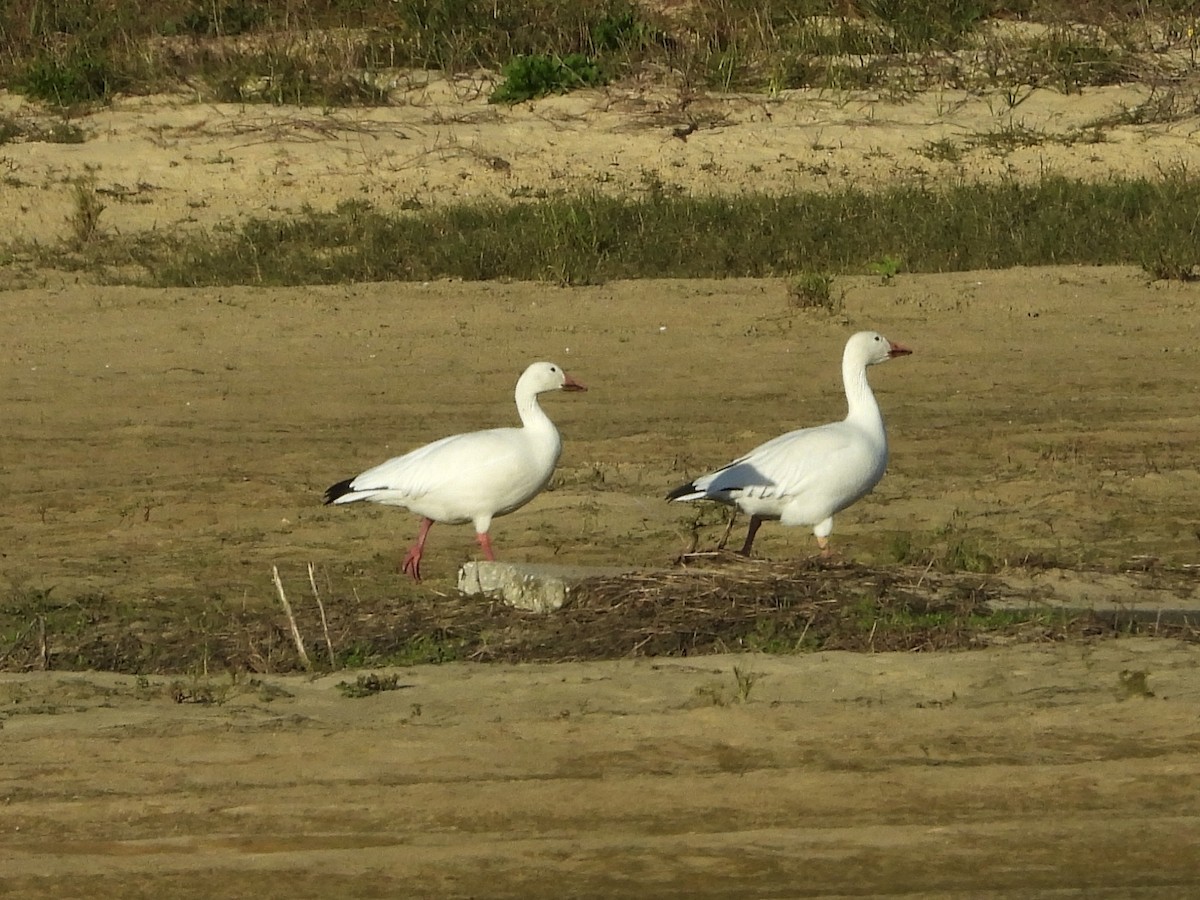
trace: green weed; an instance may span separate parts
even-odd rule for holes
[[[1043,82],[1065,93],[1079,93],[1083,87],[1100,86],[1119,83],[1128,76],[1129,67],[1122,52],[1085,39],[1072,29],[1059,29],[1047,37],[1034,43],[1029,51],[1025,62],[1030,72]]]
[[[270,16],[266,5],[245,0],[233,0],[225,3],[211,2],[198,3],[185,10],[178,20],[170,25],[169,33],[185,33],[198,36],[226,37],[252,33],[268,24]]]
[[[511,104],[539,98],[552,94],[562,94],[580,88],[604,85],[607,80],[594,60],[582,54],[575,53],[561,57],[553,55],[520,56],[505,65],[502,71],[503,80],[491,94],[489,102]]]
[[[43,100],[64,107],[106,100],[116,91],[122,88],[124,80],[106,53],[98,48],[84,45],[72,45],[62,53],[44,52],[30,60],[14,80],[14,87],[32,99]]]
[[[1116,695],[1119,700],[1123,700],[1135,697],[1148,698],[1155,696],[1153,691],[1148,686],[1149,673],[1143,670],[1126,670],[1121,671],[1118,676],[1118,685],[1116,691]]]
[[[26,130],[19,121],[12,117],[8,116],[0,117],[0,145],[24,138],[26,134]]]
[[[995,155],[1002,156],[1022,148],[1039,146],[1048,140],[1044,132],[1032,129],[1023,124],[1010,121],[988,132],[971,135],[967,140],[972,147],[985,147]]]
[[[880,277],[881,281],[885,284],[889,284],[902,269],[903,263],[900,258],[886,254],[877,260],[871,262],[869,267],[871,271]]]
[[[398,643],[386,646],[367,647],[363,646],[354,646],[338,654],[338,665],[344,668],[354,668],[369,665],[408,666],[451,662],[462,658],[466,641],[445,634],[437,628],[427,633],[419,633],[403,639]]]
[[[926,141],[919,153],[923,156],[934,161],[953,162],[959,162],[962,158],[962,150],[959,144],[951,139],[947,138],[934,141]]]
[[[880,20],[887,27],[892,39],[892,51],[898,53],[911,53],[930,49],[953,50],[960,46],[964,37],[973,31],[989,11],[989,4],[978,0],[863,0],[862,5],[868,13]]]
[[[761,676],[745,668],[734,665],[732,671],[734,683],[731,691],[727,683],[713,682],[698,686],[693,691],[693,705],[725,707],[734,702],[747,703],[755,684],[760,680]]]
[[[952,522],[933,534],[915,535],[910,532],[899,532],[890,536],[887,546],[887,553],[890,559],[898,564],[928,566],[940,572],[966,572],[987,573],[996,571],[998,567],[995,557],[983,549],[979,541],[971,535],[962,531],[957,524]]]
[[[968,537],[957,537],[949,541],[939,560],[941,570],[948,572],[962,571],[980,573],[995,572],[997,567],[993,557],[982,549],[978,541]]]
[[[810,634],[810,621],[795,622],[789,626],[778,623],[770,619],[763,619],[756,623],[754,629],[742,637],[742,643],[746,649],[757,652],[772,654],[786,654],[803,652],[819,649],[820,643],[817,634]]]
[[[882,36],[877,24],[863,19],[841,16],[834,18],[826,16],[816,16],[797,21],[789,28],[781,29],[778,33],[782,45],[798,51],[798,55],[813,57],[866,57],[879,54],[883,49]]]
[[[1149,248],[1148,254],[1141,262],[1142,268],[1156,280],[1168,280],[1188,282],[1200,280],[1200,248],[1195,248],[1190,251],[1185,248],[1164,249],[1160,248]]]
[[[1200,94],[1185,96],[1175,88],[1160,90],[1155,87],[1146,99],[1134,106],[1123,105],[1117,112],[1098,118],[1086,127],[1101,129],[1119,126],[1142,126],[1154,124],[1169,124],[1187,119],[1200,113]]]
[[[384,105],[388,99],[388,92],[367,79],[346,71],[337,65],[294,48],[284,47],[233,57],[210,75],[215,99],[226,102],[262,102],[277,105],[291,105],[331,107]]]
[[[86,142],[87,137],[86,132],[79,126],[67,121],[53,123],[45,128],[35,131],[32,140],[39,140],[46,143],[71,144],[78,144]]]
[[[733,673],[736,685],[736,695],[739,702],[747,702],[754,686],[761,677],[760,675],[736,665],[733,668]]]
[[[835,295],[833,289],[834,277],[823,273],[803,273],[789,285],[788,300],[791,307],[801,309],[817,309],[832,313],[840,312],[844,301],[844,292]]]
[[[591,40],[593,49],[599,53],[636,50],[643,51],[656,45],[662,46],[670,40],[664,32],[642,18],[640,10],[631,5],[623,8],[616,6],[603,13],[601,17],[591,28]]]
[[[397,690],[403,687],[397,674],[382,676],[375,673],[357,676],[354,682],[341,681],[337,685],[338,690],[345,696],[349,698],[362,698],[376,695],[382,692]]]
[[[887,543],[887,553],[892,562],[902,564],[922,564],[926,562],[923,544],[918,543],[911,532],[897,532],[889,536]]]
[[[227,686],[214,684],[206,679],[194,679],[189,682],[178,680],[172,682],[167,689],[168,697],[178,704],[221,705],[228,699],[229,691]]]

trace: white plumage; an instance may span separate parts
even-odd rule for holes
[[[866,378],[866,368],[912,351],[889,341],[877,332],[865,331],[851,336],[846,345],[841,366],[849,412],[843,421],[794,431],[776,437],[722,468],[671,491],[666,498],[673,501],[712,500],[736,506],[752,517],[741,554],[748,555],[759,527],[764,520],[779,520],[785,525],[811,525],[822,553],[827,555],[834,514],[846,508],[871,491],[884,475],[888,459],[888,444],[882,415]]]
[[[323,496],[326,505],[365,501],[404,507],[422,517],[418,538],[405,557],[402,569],[419,582],[421,557],[429,528],[436,522],[454,524],[472,522],[485,558],[494,559],[488,533],[493,518],[512,512],[528,502],[548,484],[561,453],[561,440],[557,429],[538,404],[538,395],[552,390],[582,391],[587,389],[550,361],[531,364],[516,383],[515,399],[522,426],[478,431],[450,436],[424,446],[329,487]]]

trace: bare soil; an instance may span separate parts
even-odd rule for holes
[[[617,661],[541,666],[455,664],[402,670],[396,691],[347,700],[335,686],[345,675],[238,682],[218,704],[175,703],[166,679],[90,674],[0,675],[0,693],[11,710],[5,721],[3,887],[21,897],[648,897],[810,896],[1037,897],[1188,897],[1200,879],[1195,843],[1200,810],[1197,654],[1194,647],[1131,638],[1097,645],[1015,647],[956,654],[828,654]],[[1145,693],[1127,673],[1148,672]]]
[[[662,502],[668,488],[785,429],[841,416],[838,358],[851,331],[874,327],[916,351],[870,373],[891,430],[892,467],[876,492],[837,518],[833,539],[849,571],[919,589],[943,569],[981,568],[977,583],[1135,606],[1148,590],[1194,598],[1198,546],[1195,383],[1200,285],[1156,282],[1134,268],[1078,267],[838,279],[845,309],[837,315],[795,309],[783,281],[647,281],[574,288],[505,282],[156,290],[70,282],[17,261],[2,274],[0,544],[5,629],[0,684],[0,887],[20,897],[173,896],[990,896],[1187,897],[1200,888],[1199,648],[1174,639],[1000,636],[975,652],[748,654],[535,664],[465,663],[397,669],[397,689],[353,700],[336,688],[358,674],[279,675],[298,666],[271,578],[276,566],[309,642],[324,645],[306,568],[311,563],[339,653],[442,598],[452,608],[456,567],[477,551],[468,528],[434,527],[419,588],[395,572],[416,523],[401,511],[320,506],[326,485],[444,433],[513,422],[512,384],[529,360],[556,359],[591,391],[545,401],[566,442],[554,488],[492,529],[502,558],[661,569],[722,532],[720,514]],[[8,145],[0,209],[15,238],[52,242],[66,233],[71,178],[90,172],[111,199],[101,224],[112,229],[211,227],[247,214],[350,199],[427,201],[591,187],[634,191],[653,178],[702,191],[894,179],[918,166],[932,177],[1141,172],[1197,156],[1197,124],[1112,130],[1110,144],[1058,143],[938,164],[917,152],[938,135],[979,133],[997,120],[986,98],[933,96],[891,105],[875,97],[711,98],[706,126],[682,141],[671,136],[675,98],[629,89],[501,110],[456,86],[431,84],[397,107],[353,114],[209,107],[170,97],[125,102],[86,119],[87,143]],[[1137,89],[1115,88],[1067,98],[1039,91],[1019,108],[1029,125],[1056,130],[1139,101]],[[807,532],[766,525],[756,550],[771,561],[801,560],[815,550]],[[98,658],[100,647],[122,672],[69,671]],[[5,110],[36,116],[9,96]]]

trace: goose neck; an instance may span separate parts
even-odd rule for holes
[[[861,360],[848,355],[843,361],[843,379],[848,405],[848,413],[847,418],[881,423],[881,415],[867,378],[866,366]]]
[[[538,403],[537,394],[531,391],[518,390],[515,397],[518,413],[523,426],[536,429],[549,427],[553,430],[553,424]]]

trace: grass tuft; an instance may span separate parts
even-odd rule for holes
[[[338,683],[337,687],[342,694],[349,698],[363,698],[376,695],[382,692],[397,690],[403,687],[397,674],[381,676],[376,673],[368,673],[370,674],[357,676],[353,683],[344,681]]]
[[[262,102],[280,106],[284,105],[332,107],[385,105],[389,96],[388,91],[365,78],[341,73],[334,68],[317,66],[297,52],[285,48],[266,50],[256,54],[241,56],[229,61],[213,78],[214,99],[225,102]]]
[[[1073,29],[1061,28],[1031,46],[1025,61],[1031,72],[1039,76],[1041,82],[1066,94],[1079,93],[1084,87],[1117,84],[1129,76],[1130,66],[1123,51],[1106,46],[1097,38],[1091,38]]]
[[[85,45],[70,45],[63,53],[45,52],[34,57],[16,77],[13,86],[31,99],[47,101],[61,107],[66,107],[106,100],[123,85],[123,80],[108,55],[101,49]]]
[[[22,142],[37,142],[67,144],[77,144],[86,142],[86,132],[79,126],[66,120],[45,125],[24,121],[12,116],[0,116],[0,144]]]
[[[89,178],[83,178],[75,181],[72,188],[73,210],[67,220],[70,230],[68,244],[75,249],[80,249],[94,242],[100,234],[99,223],[100,217],[106,207],[99,198],[94,181]]]
[[[1115,693],[1118,700],[1124,700],[1136,697],[1145,698],[1150,698],[1155,696],[1153,691],[1148,686],[1149,673],[1143,670],[1131,670],[1125,669],[1118,674],[1118,685]]]
[[[789,306],[799,309],[818,309],[833,314],[841,311],[844,301],[844,292],[835,295],[833,291],[834,277],[828,274],[807,272],[802,274],[791,283],[788,292]]]
[[[862,5],[868,13],[882,22],[892,38],[892,51],[899,53],[909,53],[933,49],[952,50],[961,46],[963,39],[974,31],[987,14],[989,5],[981,0],[864,0]]]

